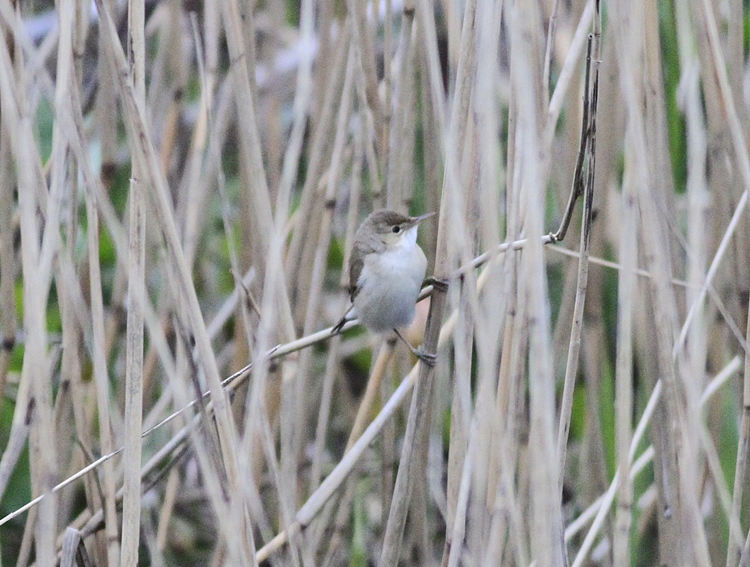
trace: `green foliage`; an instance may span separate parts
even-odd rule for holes
[[[43,97],[39,103],[37,110],[36,123],[38,136],[37,139],[38,150],[43,164],[50,158],[52,147],[52,136],[54,121],[54,114],[49,102]]]
[[[672,2],[658,2],[661,47],[662,57],[663,85],[665,92],[666,115],[670,157],[675,185],[675,189],[679,192],[684,192],[687,178],[687,151],[685,125],[684,117],[678,106],[677,91],[681,76],[677,46],[677,34],[674,11]]]
[[[605,349],[602,354],[602,360],[600,380],[599,403],[599,407],[591,410],[598,410],[600,415],[601,430],[601,434],[604,446],[604,451],[607,468],[608,478],[612,478],[617,470],[616,455],[615,414],[613,410],[615,403],[615,384],[614,367]]]
[[[367,551],[365,543],[365,533],[366,517],[364,503],[364,497],[362,487],[362,483],[357,483],[354,496],[352,520],[353,528],[349,560],[349,567],[367,567]]]
[[[344,260],[344,242],[340,239],[332,238],[330,242],[329,251],[328,249],[327,266],[331,269],[342,268]]]
[[[4,517],[27,503],[31,498],[29,479],[30,473],[28,446],[26,444],[20,455],[18,463],[9,480],[7,487],[0,503],[0,517]],[[0,564],[15,564],[13,558],[17,557],[18,549],[20,545],[27,513],[21,515],[0,527]],[[9,438],[15,405],[8,397],[0,400],[0,446],[6,449]]]

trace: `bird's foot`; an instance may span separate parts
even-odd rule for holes
[[[431,367],[435,366],[436,359],[436,355],[432,353],[427,353],[424,349],[422,344],[418,348],[414,348],[401,334],[395,327],[393,330],[395,334],[410,350],[417,358],[425,364]]]
[[[428,285],[432,285],[434,289],[444,292],[448,290],[449,284],[449,280],[446,278],[439,278],[434,276],[430,276],[423,281],[423,286]]]
[[[435,353],[429,353],[424,350],[423,345],[421,345],[417,348],[412,351],[418,359],[422,362],[428,366],[433,367],[435,366],[437,357]]]
[[[344,326],[349,320],[344,316],[331,330],[331,335],[334,335],[339,334]]]

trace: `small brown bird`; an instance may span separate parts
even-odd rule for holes
[[[425,276],[427,261],[423,252],[416,241],[419,223],[435,214],[431,213],[412,218],[390,210],[378,210],[368,216],[357,231],[349,262],[350,283],[349,291],[354,311],[361,323],[370,330],[377,333],[393,330],[418,358],[427,364],[434,365],[435,356],[414,348],[404,338],[398,329],[409,325],[414,319],[416,302]],[[333,329],[333,333],[339,332],[347,320],[345,316]]]

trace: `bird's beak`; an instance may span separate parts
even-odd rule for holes
[[[435,212],[431,212],[420,216],[415,217],[411,217],[410,220],[409,226],[412,227],[417,225],[423,221],[423,220],[427,219],[436,215],[436,213]]]

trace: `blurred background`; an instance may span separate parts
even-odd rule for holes
[[[750,388],[745,386],[750,288],[749,214],[750,5],[747,0],[336,0],[96,0],[0,0],[0,562],[8,565],[105,565],[673,565],[750,564],[746,467],[750,418]],[[349,308],[347,263],[356,229],[368,213],[381,207],[409,214],[440,213],[420,226],[419,239],[432,273],[450,284],[419,303],[407,339],[437,350],[435,369],[422,368],[404,346],[352,324],[336,337],[329,330]],[[554,238],[573,192],[579,194],[564,241]]]

